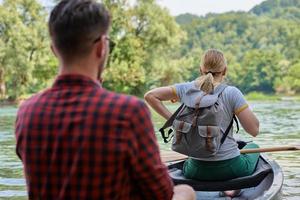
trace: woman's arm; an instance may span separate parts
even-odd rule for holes
[[[171,116],[172,114],[166,107],[162,102],[163,101],[173,100],[178,98],[176,94],[171,86],[165,86],[167,87],[162,87],[153,89],[148,92],[144,95],[144,97],[147,103],[159,114],[163,117],[168,120]]]
[[[248,106],[247,108],[244,109],[244,110],[237,114],[237,116],[242,126],[246,132],[247,132],[254,137],[256,137],[258,135],[259,131],[259,122],[255,115]]]

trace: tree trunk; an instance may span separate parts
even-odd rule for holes
[[[4,77],[4,70],[0,69],[0,99],[5,99],[6,97],[6,87]]]

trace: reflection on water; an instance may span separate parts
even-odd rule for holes
[[[261,134],[255,141],[262,146],[281,145],[300,145],[300,102],[279,102],[281,103],[271,104],[267,106],[263,103],[255,103],[255,110],[261,122]],[[295,152],[281,152],[271,154],[273,159],[277,161],[282,168],[284,173],[285,178],[283,188],[283,197],[290,200],[295,199],[300,199],[300,152],[293,151]]]
[[[251,102],[251,106],[257,115],[261,123],[261,130],[260,134],[254,141],[262,147],[267,147],[279,145],[300,145],[300,102],[284,101],[280,102]],[[14,122],[17,108],[11,107],[0,107],[0,199],[26,199],[25,182],[23,178],[22,165],[15,153],[15,143],[13,131]],[[292,200],[300,199],[300,152],[277,152],[277,153],[268,154],[279,163],[284,172],[285,178],[283,188],[283,199]],[[159,127],[161,127],[164,121],[163,119],[153,112],[153,119],[157,132]],[[160,147],[163,149],[169,149],[169,145],[164,145],[158,132],[157,137],[159,140]],[[238,136],[246,139],[247,140],[253,140],[252,138],[245,134],[245,133],[242,129]],[[171,109],[175,110],[178,105],[169,105]]]
[[[15,153],[15,141],[13,131],[15,117],[17,109],[14,107],[0,107],[0,199],[26,199],[26,191],[25,182],[23,176],[22,168],[22,164],[18,158]]]

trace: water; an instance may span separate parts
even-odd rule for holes
[[[259,136],[254,139],[254,141],[262,147],[267,147],[283,145],[300,145],[300,102],[286,101],[281,101],[279,102],[251,102],[251,106],[257,115],[261,123],[261,131]],[[15,153],[14,124],[17,107],[0,107],[0,199],[27,199],[26,194],[26,188],[22,170],[22,164]],[[280,152],[269,154],[271,158],[275,159],[283,169],[285,178],[282,192],[284,200],[293,200],[300,199],[300,152],[293,151],[295,152]],[[153,112],[153,120],[157,131],[160,126],[161,127],[164,120]],[[241,130],[238,136],[246,139],[247,140],[253,140],[252,138],[248,136]],[[159,144],[162,149],[169,149],[169,145],[164,145],[158,133]],[[177,105],[169,105],[171,109],[175,110]]]

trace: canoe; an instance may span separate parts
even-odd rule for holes
[[[251,176],[242,177],[226,181],[215,181],[211,182],[205,181],[198,181],[185,178],[182,173],[182,167],[185,160],[170,162],[165,163],[167,164],[169,170],[169,174],[171,177],[175,185],[180,184],[187,184],[193,187],[197,195],[197,199],[214,200],[222,200],[229,199],[220,195],[220,191],[241,189],[241,193],[238,197],[232,198],[235,200],[252,200],[256,199],[261,200],[269,200],[280,199],[281,195],[281,190],[284,178],[282,170],[278,164],[273,160],[269,158],[266,154],[261,154],[255,171]]]

